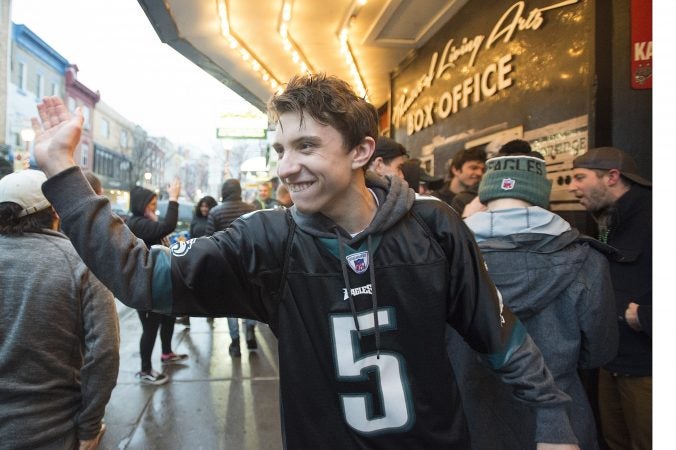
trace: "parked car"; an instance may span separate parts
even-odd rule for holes
[[[194,210],[193,205],[189,203],[183,203],[179,201],[178,219],[176,229],[168,237],[171,245],[178,241],[183,241],[190,238],[189,232]],[[168,200],[158,200],[157,207],[157,214],[159,219],[162,220],[166,213],[168,204]]]

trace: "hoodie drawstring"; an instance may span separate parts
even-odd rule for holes
[[[338,229],[336,227],[335,232],[338,242],[338,249],[342,272],[343,277],[349,300],[350,307],[359,339],[361,340],[362,334],[359,326],[356,308],[350,284],[342,238]],[[376,289],[374,265],[372,249],[372,239],[369,233],[367,240],[367,251],[370,257],[369,266],[369,272],[372,294],[372,302],[374,318],[375,336],[377,359],[379,359],[380,343],[379,321],[378,317]]]
[[[349,281],[349,278],[345,261],[345,254],[343,246],[343,242],[339,231],[336,227],[335,232],[337,237],[338,243],[339,258],[341,263],[341,267],[344,281],[347,291],[349,299],[349,302],[359,339],[361,339],[361,333],[356,312],[356,308],[354,302]]]
[[[374,262],[374,256],[372,252],[372,239],[370,233],[367,238],[367,250],[369,254],[371,259],[369,264],[369,268],[370,280],[372,288],[372,305],[374,313],[375,340],[376,346],[376,351],[377,359],[379,359],[380,343],[379,318],[378,317],[378,306],[376,288]]]

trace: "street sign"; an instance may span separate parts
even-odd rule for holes
[[[217,138],[222,139],[266,139],[268,126],[266,116],[261,113],[249,112],[250,113],[232,114],[225,114],[221,116],[220,125],[217,129]]]

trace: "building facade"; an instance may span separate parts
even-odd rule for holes
[[[45,96],[58,96],[63,98],[64,89],[65,71],[68,66],[68,61],[48,45],[26,26],[19,24],[12,24],[11,53],[10,62],[9,81],[7,93],[7,106],[6,127],[3,131],[5,135],[5,141],[9,148],[9,159],[13,162],[15,171],[28,167],[29,157],[31,166],[35,164],[30,154],[34,137],[30,119],[37,115],[36,105]]]
[[[8,75],[10,71],[10,40],[11,20],[10,16],[11,0],[0,0],[0,158],[5,159],[9,159],[9,148],[5,131],[7,127],[8,95]]]
[[[75,160],[83,169],[92,170],[94,150],[93,141],[93,131],[94,127],[93,118],[93,112],[96,105],[100,99],[100,95],[98,91],[94,91],[86,86],[77,79],[78,67],[74,64],[69,64],[65,72],[65,100],[67,108],[73,113],[80,106],[84,118],[84,122],[80,142],[74,156]]]
[[[135,184],[132,179],[132,171],[133,163],[131,159],[134,146],[134,130],[137,125],[123,116],[103,101],[99,101],[93,111],[93,127],[92,132],[94,145],[92,170],[101,180],[104,195],[110,199],[114,209],[122,211],[128,210],[129,204],[129,191]]]

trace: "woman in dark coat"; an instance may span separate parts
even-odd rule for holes
[[[205,235],[207,220],[209,211],[218,204],[212,196],[205,196],[200,199],[196,205],[192,221],[190,227],[190,238],[200,237]]]
[[[176,181],[169,187],[169,201],[165,217],[160,221],[156,215],[157,205],[157,196],[154,192],[139,186],[133,188],[130,194],[130,204],[132,215],[127,222],[129,229],[148,246],[163,244],[164,238],[176,228],[178,216],[178,197],[180,190],[180,182]],[[180,362],[188,358],[186,354],[175,354],[171,347],[175,320],[174,316],[166,316],[158,313],[137,311],[144,330],[140,339],[141,370],[136,375],[142,383],[158,385],[166,383],[168,379],[167,375],[153,370],[151,360],[152,354],[158,331],[161,327],[160,336],[162,348],[161,364],[168,364]]]

